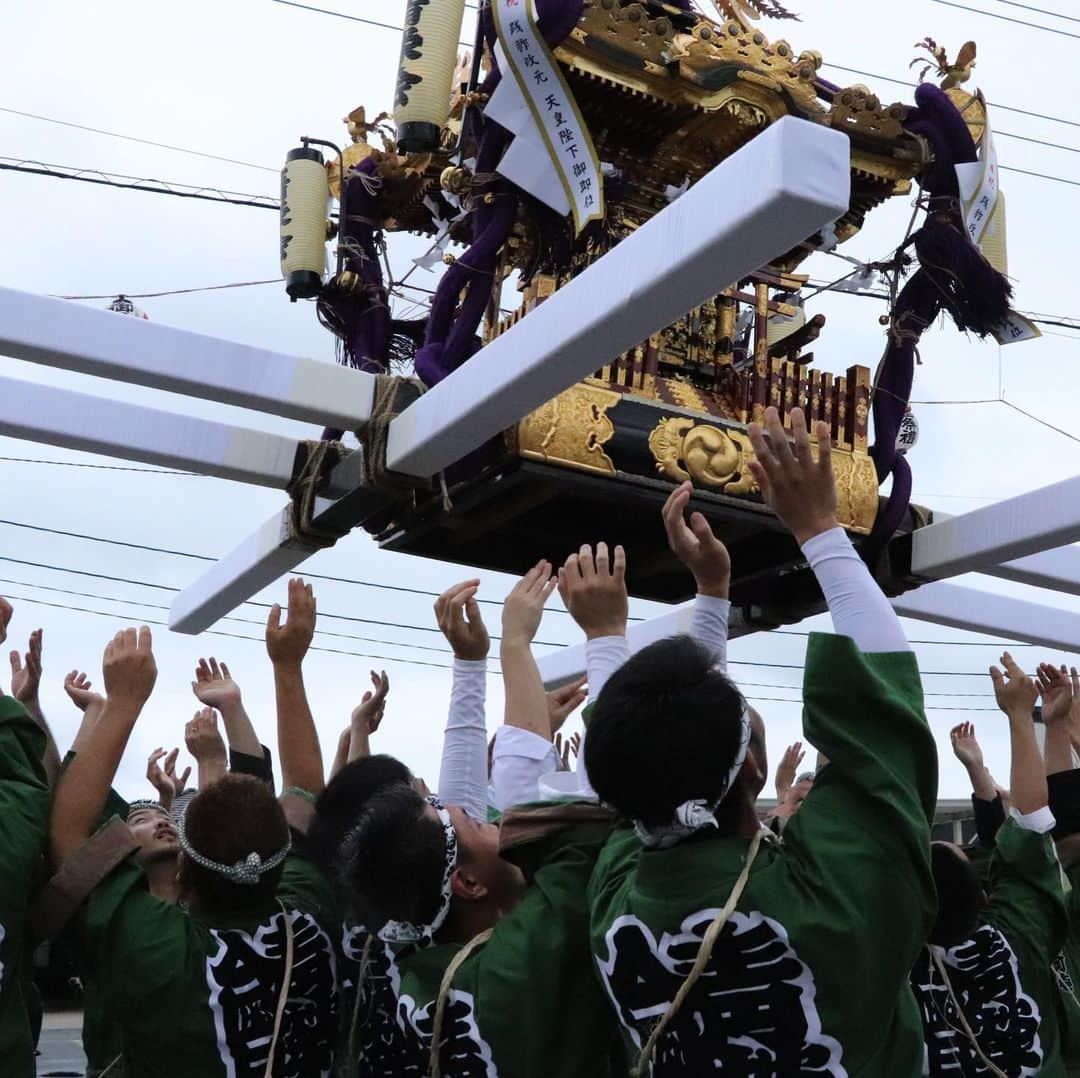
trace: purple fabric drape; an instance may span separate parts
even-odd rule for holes
[[[433,301],[425,341],[415,356],[416,375],[428,386],[436,384],[467,360],[480,347],[476,333],[493,293],[499,257],[516,218],[520,198],[515,188],[495,172],[510,139],[509,132],[482,117],[476,117],[470,134],[478,141],[475,181],[470,189],[472,242],[466,252],[447,270],[440,282]],[[549,46],[556,47],[569,34],[580,18],[585,0],[537,0],[539,28]],[[480,29],[490,48],[496,34],[490,10],[484,10]],[[502,77],[496,66],[480,86],[483,93],[492,93]]]
[[[959,194],[955,165],[977,160],[977,150],[964,119],[943,90],[924,83],[916,89],[916,106],[905,123],[908,130],[927,139],[933,149],[934,161],[919,180],[925,195],[929,196],[928,220],[912,239],[920,267],[897,297],[873,403],[875,442],[870,450],[880,483],[891,475],[894,482],[887,503],[862,551],[869,561],[874,559],[902,523],[909,507],[912,485],[910,465],[896,447],[897,435],[911,395],[918,341],[942,309],[948,310],[959,328],[985,336],[1002,323],[1008,311],[1011,291],[1008,281],[991,266],[967,234],[958,200]]]

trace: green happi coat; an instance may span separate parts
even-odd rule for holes
[[[1052,965],[1065,940],[1067,922],[1060,866],[1050,836],[1023,829],[1010,819],[998,830],[988,880],[990,902],[980,914],[978,928],[967,941],[937,953],[981,1053],[1011,1078],[1030,1075],[1061,1078],[1066,1074],[1062,1057],[1058,987]],[[912,981],[924,1017],[928,1075],[983,1075],[987,1072],[969,1038],[956,1030],[962,1027],[939,969],[931,964],[928,950],[913,969]]]
[[[20,1078],[35,1075],[34,1042],[20,978],[26,956],[23,949],[28,942],[26,923],[32,889],[39,879],[47,840],[50,794],[42,762],[45,746],[45,733],[15,699],[0,695],[0,1052],[0,1069],[6,1078]]]
[[[241,915],[200,918],[150,896],[141,869],[129,858],[96,887],[81,911],[84,958],[107,1013],[120,1022],[127,1078],[263,1078],[285,966],[285,916],[293,927],[294,951],[291,985],[275,1058],[274,1078],[317,1078],[330,1074],[337,1031],[334,898],[326,878],[312,862],[294,852],[286,859],[276,902]]]
[[[586,886],[608,826],[578,826],[514,850],[514,858],[530,881],[520,903],[498,922],[490,939],[471,953],[454,975],[440,1041],[443,1078],[616,1078],[624,1073],[617,1031],[588,954]],[[438,944],[419,949],[379,948],[378,972],[395,996],[391,1006],[377,1008],[380,1014],[398,1014],[396,1029],[370,1030],[367,1038],[389,1048],[362,1073],[374,1078],[426,1075],[432,1036],[432,1020],[442,977],[462,946],[458,944]]]
[[[1067,874],[1070,888],[1066,896],[1066,904],[1069,923],[1065,942],[1060,953],[1053,966],[1059,993],[1059,1015],[1062,1038],[1062,1047],[1069,1075],[1080,1075],[1080,864],[1070,869]]]
[[[653,1078],[693,1078],[717,1072],[748,1078],[813,1075],[907,1078],[922,1073],[922,1028],[907,976],[933,922],[935,899],[929,860],[930,825],[936,802],[937,758],[925,717],[919,672],[912,653],[862,654],[849,638],[812,634],[808,647],[804,693],[804,737],[830,759],[801,809],[785,830],[782,843],[763,843],[738,907],[718,938],[710,962],[656,1048]],[[750,841],[706,830],[668,849],[645,850],[631,829],[614,832],[600,858],[590,885],[592,952],[634,1058],[690,971],[706,928],[726,901],[744,865]]]

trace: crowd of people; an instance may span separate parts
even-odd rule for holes
[[[952,748],[971,778],[978,838],[966,847],[931,841],[939,767],[916,660],[897,617],[838,523],[828,431],[810,432],[797,410],[786,432],[773,409],[751,431],[755,475],[766,500],[800,545],[826,599],[836,633],[811,635],[806,655],[803,732],[776,769],[777,804],[767,812],[758,801],[769,776],[764,719],[726,671],[731,559],[701,514],[688,513],[689,483],[673,492],[662,512],[671,548],[697,583],[691,631],[630,654],[624,548],[586,545],[558,568],[541,561],[518,582],[504,602],[499,650],[506,702],[504,719],[490,743],[484,703],[490,640],[472,579],[440,596],[434,614],[454,654],[453,680],[436,793],[402,761],[371,751],[391,690],[386,674],[374,674],[326,772],[305,688],[304,663],[318,618],[311,585],[291,579],[286,607],[272,607],[265,632],[276,697],[276,760],[259,736],[227,664],[201,660],[191,685],[201,707],[184,732],[197,771],[179,770],[177,750],[155,749],[146,769],[155,797],[126,803],[111,786],[158,677],[150,629],[122,629],[105,645],[100,693],[85,673],[72,670],[63,683],[83,722],[62,759],[37,701],[43,663],[40,631],[13,657],[11,695],[0,694],[0,1074],[18,1078],[35,1074],[36,1007],[29,957],[43,939],[64,939],[78,957],[88,1074],[113,1078],[391,1078],[595,1078],[733,1076],[1056,1076],[1080,1072],[1080,769],[1080,678],[1054,663],[1026,674],[1008,653],[989,673],[1012,743],[1007,790],[989,774],[970,723],[952,730]],[[586,638],[587,678],[546,693],[531,646],[555,589]],[[563,721],[587,700],[584,739],[561,739]],[[0,641],[14,612],[0,597]],[[1039,700],[1046,745],[1035,735]]]

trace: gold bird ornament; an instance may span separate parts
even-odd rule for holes
[[[975,41],[969,41],[963,45],[954,63],[950,63],[945,47],[937,44],[932,37],[928,37],[914,46],[929,52],[934,62],[927,62],[925,57],[916,57],[909,65],[909,69],[921,63],[923,68],[919,76],[919,83],[923,82],[930,71],[934,70],[941,81],[940,85],[943,90],[951,89],[969,81],[976,63],[977,47]]]

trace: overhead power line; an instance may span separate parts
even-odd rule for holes
[[[997,13],[975,8],[948,0],[932,0],[940,5],[994,18],[999,20],[1069,38],[1080,39],[1080,34],[1026,21]]]
[[[209,292],[273,284],[282,284],[282,278],[277,278],[253,281],[235,282],[223,284],[175,289],[154,292],[136,293],[122,290],[106,294],[86,295],[56,295],[52,297],[68,300],[111,300],[121,295],[129,299],[159,298],[169,296]]]
[[[0,170],[89,183],[121,189],[161,194],[225,204],[251,207],[279,211],[280,203],[275,197],[226,191],[209,187],[200,187],[168,181],[141,178],[108,173],[93,169],[80,169],[62,165],[56,165],[24,159],[2,157],[0,161]]]
[[[1067,15],[1052,10],[1035,7],[1012,0],[997,0],[995,2],[1008,6],[1041,14],[1046,14],[1069,22],[1080,23],[1080,18]]]
[[[164,149],[206,159],[223,162],[273,173],[278,173],[279,169],[225,156],[218,155],[188,148],[124,134],[109,130],[76,123],[8,107],[0,106],[0,112],[119,139]]]
[[[346,20],[402,33],[403,27],[337,11],[296,2],[296,0],[273,0],[273,2],[314,13],[332,16]],[[460,41],[459,44],[467,48],[473,47],[474,42]],[[475,9],[474,5],[465,5],[469,7]]]

